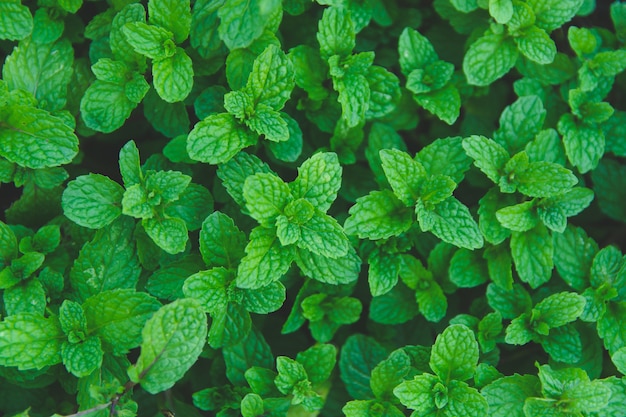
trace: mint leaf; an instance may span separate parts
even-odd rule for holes
[[[97,369],[101,367],[103,354],[99,337],[91,337],[82,342],[74,344],[65,341],[61,347],[61,356],[64,364],[68,371],[79,378],[87,376]]]
[[[274,45],[269,45],[255,60],[246,85],[246,92],[250,94],[256,106],[260,104],[268,106],[277,111],[283,108],[290,95],[294,85],[294,72],[292,64],[283,51]]]
[[[245,2],[238,0],[227,0],[219,9],[217,13],[220,19],[218,31],[219,35],[222,40],[230,50],[248,47],[253,41],[261,36],[265,28],[276,13],[280,11],[280,2],[274,1],[266,3],[258,0],[254,0],[250,2]]]
[[[330,207],[332,203],[337,197],[337,193],[341,185],[342,169],[336,154],[331,152],[327,153],[317,153],[302,163],[298,170],[298,177],[290,184],[290,188],[295,198],[303,198],[310,202],[313,206],[325,213]]]
[[[545,120],[547,112],[542,101],[539,96],[533,94],[520,97],[513,103],[505,108],[499,119],[499,129],[495,132],[494,137],[495,141],[505,147],[508,152],[512,154],[520,151],[540,132]]]
[[[469,209],[454,197],[450,197],[438,204],[433,209],[427,209],[420,201],[416,207],[417,216],[420,226],[423,231],[430,231],[444,241],[452,244],[456,246],[471,249],[476,249],[482,247],[484,243],[482,235],[479,230],[478,225],[470,214]]]
[[[408,76],[413,70],[424,68],[429,64],[437,60],[438,56],[431,43],[428,39],[415,30],[406,27],[401,34],[399,40],[398,48],[400,65],[403,73]]]
[[[569,285],[578,291],[582,291],[589,283],[589,274],[595,256],[599,249],[597,243],[587,235],[583,229],[570,225],[561,233],[553,233],[554,249],[554,263],[559,274],[565,281]]]
[[[301,364],[304,368],[310,381],[314,384],[322,383],[330,377],[336,363],[337,350],[335,346],[328,344],[319,344],[299,353],[296,357],[296,361]]]
[[[527,2],[532,9],[536,17],[536,25],[541,28],[549,32],[561,26],[572,18],[573,18],[582,5],[584,0],[566,0],[566,1],[550,0],[546,1],[534,0]]]
[[[83,305],[87,324],[87,330],[100,338],[104,349],[118,355],[126,353],[140,344],[141,340],[141,332],[145,323],[161,305],[157,300],[147,294],[128,289],[116,289],[108,291],[103,291],[87,299]]]
[[[122,29],[126,39],[135,51],[154,60],[167,58],[172,56],[176,51],[174,42],[172,41],[173,34],[160,26],[148,25],[142,22],[129,22]]]
[[[388,293],[396,284],[398,280],[398,276],[400,265],[400,258],[379,249],[372,251],[368,258],[369,267],[368,274],[368,280],[370,291],[373,297],[377,297]]]
[[[26,38],[31,32],[33,28],[33,18],[29,10],[26,6],[22,5],[20,1],[5,1],[0,6],[0,16],[3,16],[0,20],[0,39],[19,40]]]
[[[287,184],[274,174],[266,173],[258,173],[246,178],[243,189],[243,196],[246,202],[246,207],[252,217],[262,225],[267,227],[275,223],[277,217],[282,213],[286,206],[293,198],[289,188]]]
[[[436,384],[440,384],[440,379],[436,376],[426,373],[416,376],[411,380],[405,381],[394,388],[393,392],[403,405],[413,410],[416,415],[429,415],[437,411],[437,407],[435,403],[435,397],[434,393]]]
[[[153,25],[159,26],[173,33],[176,43],[181,43],[188,37],[191,24],[191,18],[190,4],[189,0],[180,1],[166,0],[148,0],[148,6],[149,22]],[[175,19],[171,18],[175,16]]]
[[[179,253],[184,251],[188,240],[188,231],[185,222],[178,218],[143,218],[141,223],[148,236],[162,249],[168,253],[173,254]]]
[[[499,180],[503,173],[504,168],[510,156],[506,149],[496,142],[483,136],[476,135],[463,139],[463,147],[468,156],[474,159],[474,165],[487,175],[494,183],[498,184]]]
[[[233,345],[237,343],[249,333],[251,328],[251,319],[249,314],[242,305],[232,303],[228,303],[224,309],[212,315],[213,319],[209,331],[208,340],[211,347],[216,348]]]
[[[350,246],[346,255],[336,259],[330,258],[301,249],[296,250],[295,256],[295,260],[304,275],[324,283],[333,284],[347,284],[353,282],[358,278],[361,266],[361,261],[353,248]]]
[[[3,78],[11,90],[20,89],[30,92],[39,102],[39,107],[45,110],[52,111],[64,109],[67,99],[67,88],[72,74],[73,54],[71,45],[66,38],[55,42],[41,43],[37,42],[32,39],[24,39],[7,58],[2,70]],[[38,116],[25,123],[27,124],[36,122]],[[31,116],[32,112],[24,112],[23,117]]]
[[[532,288],[536,288],[550,280],[553,267],[553,256],[554,248],[552,239],[546,227],[541,224],[534,228],[525,232],[513,232],[511,239],[511,252],[514,263],[521,280],[529,284]]]
[[[622,221],[626,221],[626,211],[623,202],[626,201],[626,194],[622,187],[624,175],[626,175],[626,169],[616,161],[605,158],[601,161],[596,169],[592,172],[592,178],[599,205],[603,213],[611,218]]]
[[[101,228],[108,225],[121,215],[121,203],[123,192],[123,188],[118,184],[107,177],[99,174],[90,174],[85,176],[81,176],[70,182],[63,194],[62,204],[65,214],[69,219],[82,226],[97,229]]]
[[[374,395],[378,398],[391,400],[393,398],[392,394],[395,387],[402,383],[411,369],[411,362],[409,357],[401,348],[391,353],[389,357],[380,363],[372,370],[370,382]]]
[[[453,257],[451,258],[448,272],[450,280],[456,285],[461,288],[472,288],[484,283],[488,278],[489,274],[482,259],[482,257],[478,252],[465,249],[461,249],[456,251]]]
[[[387,357],[387,353],[383,347],[373,338],[360,334],[356,334],[349,337],[342,347],[339,362],[340,376],[351,396],[357,399],[366,399],[373,398],[373,394],[370,384],[370,375],[375,366]]]
[[[282,117],[280,113],[263,104],[258,104],[256,108],[253,116],[245,120],[246,125],[255,132],[260,135],[264,135],[265,139],[274,142],[283,142],[289,139],[289,131],[287,123]]]
[[[82,300],[103,291],[118,288],[134,288],[141,272],[135,248],[133,236],[134,224],[132,220],[127,217],[122,217],[109,226],[98,231],[92,240],[83,246],[70,271],[70,283]]]
[[[191,59],[182,48],[177,47],[171,56],[159,59],[153,60],[153,82],[155,89],[160,97],[167,102],[172,103],[183,101],[189,94],[193,86],[193,80],[194,72]]]
[[[202,162],[213,164],[225,163],[229,160],[242,149],[255,143],[258,138],[237,122],[233,115],[226,113],[220,113],[211,115],[196,124],[189,134],[187,140],[187,152],[192,159]]]
[[[200,251],[204,261],[207,265],[216,266],[222,266],[228,268],[232,268],[237,265],[240,260],[244,255],[244,251],[246,243],[246,237],[244,233],[238,229],[233,220],[228,216],[218,211],[210,215],[204,220],[200,234]]]
[[[213,316],[226,310],[228,299],[227,290],[229,282],[233,279],[233,274],[229,270],[219,267],[205,271],[201,271],[190,276],[185,281],[183,287],[183,292],[186,297],[193,298],[201,303],[204,310]]]
[[[514,375],[501,378],[484,387],[481,392],[486,399],[489,405],[489,413],[495,417],[524,417],[525,415],[523,410],[524,402],[528,397],[536,397],[540,396],[540,384],[537,377],[530,375]]]
[[[333,218],[318,211],[310,218],[310,219],[300,226],[300,236],[296,244],[300,248],[310,251],[321,256],[335,259],[347,255],[351,245],[339,224]]]
[[[413,206],[419,197],[420,189],[426,177],[426,171],[420,162],[414,160],[405,152],[394,149],[382,149],[379,153],[385,175],[395,194],[406,206]]]
[[[413,223],[413,214],[391,191],[387,190],[381,191],[372,191],[368,195],[359,198],[354,206],[350,208],[349,212],[350,216],[346,220],[344,226],[346,234],[355,234],[361,238],[367,238],[372,240],[385,239],[390,237],[399,235],[409,229]]]
[[[0,325],[0,365],[5,366],[14,366],[21,370],[34,369],[41,369],[61,362],[61,345],[65,337],[57,318],[53,317],[47,318],[29,313],[23,313],[4,318]]]
[[[555,44],[546,31],[535,26],[532,26],[526,30],[522,36],[515,38],[519,51],[527,58],[541,65],[546,65],[553,62],[557,52],[556,44]]]
[[[26,168],[38,169],[59,166],[71,162],[78,152],[78,139],[74,133],[72,127],[65,124],[62,119],[54,116],[44,110],[37,109],[30,107],[17,105],[2,108],[3,123],[0,127],[0,155],[8,160]]]
[[[508,229],[518,232],[525,232],[534,228],[538,224],[539,219],[534,201],[527,201],[516,205],[505,207],[496,211],[496,217],[500,224]]]
[[[355,46],[355,31],[353,22],[347,9],[340,7],[329,7],[324,10],[321,20],[319,21],[317,39],[320,45],[320,51],[323,59],[327,59],[333,55],[346,56],[350,55]]]
[[[109,133],[114,131],[121,127],[128,118],[137,105],[127,97],[124,85],[98,80],[96,80],[85,92],[80,104],[80,110],[82,119],[89,128],[105,133]]]
[[[461,381],[466,380],[472,377],[478,362],[479,348],[473,333],[470,329],[463,325],[451,325],[438,336],[433,346],[429,363],[431,368],[442,380],[447,381],[454,379]]]
[[[567,292],[561,292],[552,295],[539,302],[534,308],[537,313],[537,318],[552,328],[560,327],[577,319],[583,311],[586,302],[584,297],[575,293]]]
[[[142,331],[142,339],[141,352],[136,364],[129,368],[128,375],[133,382],[140,383],[145,390],[151,393],[157,393],[172,387],[196,361],[206,341],[207,327],[205,314],[199,304],[192,299],[179,299],[160,308],[147,322]]]
[[[242,288],[255,289],[263,287],[281,278],[288,270],[294,258],[294,251],[293,247],[283,247],[280,243],[273,230],[260,227],[256,227],[250,234],[249,242],[245,249],[246,254],[242,259],[239,265],[236,283],[238,287]]]
[[[563,136],[563,140],[568,159],[581,173],[585,173],[595,168],[604,152],[605,144],[605,138],[601,129],[593,125],[579,122],[574,119],[572,115],[567,114],[562,116],[558,123],[557,127],[559,131]]]
[[[490,34],[477,39],[470,47],[463,59],[463,70],[470,84],[480,86],[486,86],[505,75],[514,66],[518,56],[518,51],[516,46],[512,39],[502,35]]]

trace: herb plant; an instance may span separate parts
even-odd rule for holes
[[[626,80],[626,3],[589,0],[249,0],[109,0],[0,0],[0,197],[0,415],[38,416],[401,417],[623,417],[626,409]]]

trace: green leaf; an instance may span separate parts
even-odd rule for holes
[[[465,249],[461,249],[456,251],[453,257],[451,258],[448,272],[450,281],[461,288],[472,288],[480,285],[487,281],[489,277],[489,273],[480,253]]]
[[[5,366],[16,366],[19,370],[40,369],[62,362],[60,353],[62,343],[66,338],[56,317],[47,318],[29,313],[23,313],[6,317],[0,324],[0,365]]]
[[[626,200],[626,188],[623,187],[626,176],[626,169],[616,161],[604,158],[599,164],[597,168],[593,171],[591,176],[600,209],[610,218],[624,222],[626,219],[626,206],[624,203]]]
[[[162,27],[174,34],[175,43],[181,43],[188,37],[192,20],[189,0],[148,0],[148,11],[150,24]]]
[[[342,168],[336,154],[332,152],[317,153],[302,163],[298,170],[298,177],[290,184],[290,188],[295,198],[304,198],[319,210],[325,213],[330,207],[337,196],[337,193],[341,185]]]
[[[323,59],[327,59],[333,55],[346,56],[351,55],[355,45],[355,33],[354,24],[347,9],[340,7],[327,7],[324,11],[318,26],[317,39],[320,45],[320,51]]]
[[[280,392],[287,395],[292,393],[292,392],[300,382],[307,381],[308,379],[307,373],[302,364],[294,360],[284,356],[278,356],[276,359],[276,366],[278,374],[275,380],[275,383]]]
[[[514,283],[511,289],[505,289],[493,283],[488,285],[486,294],[488,304],[495,310],[501,314],[504,319],[513,319],[527,312],[529,312],[532,306],[532,301],[527,291],[519,283]]]
[[[260,289],[250,290],[244,290],[243,293],[242,303],[248,311],[259,314],[268,314],[281,308],[286,298],[286,291],[284,285],[279,282],[274,282]]]
[[[175,384],[196,361],[206,341],[207,329],[206,316],[199,304],[192,299],[180,299],[162,307],[147,321],[142,333],[142,339],[141,352],[136,364],[130,367],[127,373],[133,382],[140,383],[145,390],[153,394],[166,390]]]
[[[385,116],[394,110],[402,95],[399,80],[395,74],[380,66],[373,65],[368,68],[367,78],[369,86],[370,94],[368,107],[365,115],[366,119],[380,118]]]
[[[246,243],[246,236],[234,223],[230,217],[218,211],[216,211],[207,217],[202,225],[202,229],[200,233],[200,251],[204,261],[207,265],[214,266],[222,266],[227,268],[231,268],[235,267],[244,255],[244,250]]]
[[[146,56],[151,59],[158,60],[170,57],[176,52],[176,47],[172,39],[173,34],[160,26],[148,25],[142,22],[130,22],[123,26],[122,30],[129,44],[133,47],[136,52]]]
[[[345,385],[348,392],[353,398],[360,399],[366,399],[373,398],[373,393],[370,386],[370,375],[376,365],[387,357],[387,352],[376,340],[368,336],[359,334],[355,334],[348,337],[345,343],[342,347],[339,361],[340,375],[341,379]]]
[[[414,160],[405,152],[395,149],[382,149],[379,153],[385,175],[395,194],[405,205],[409,207],[414,205],[419,197],[421,187],[426,178],[426,170],[420,162]]]
[[[350,247],[348,253],[344,256],[336,259],[325,257],[303,249],[296,250],[295,260],[304,275],[321,282],[335,285],[340,284],[347,284],[353,282],[358,278],[361,266],[361,261],[354,249]]]
[[[124,85],[116,84],[104,81],[96,80],[86,91],[81,101],[80,108],[81,116],[87,127],[105,133],[109,133],[114,131],[121,127],[130,116],[131,112],[136,108],[137,104],[133,102],[127,97]]]
[[[326,344],[317,344],[304,351],[297,354],[296,361],[303,366],[311,383],[318,384],[323,382],[329,379],[336,363],[337,349],[334,345]]]
[[[135,286],[140,273],[139,262],[136,255],[133,234],[133,221],[125,216],[108,227],[98,231],[92,240],[83,246],[70,272],[70,281],[83,300],[102,291],[117,288],[131,288]]]
[[[253,99],[255,106],[262,104],[270,107],[276,111],[282,109],[289,98],[294,85],[294,70],[291,62],[280,48],[275,45],[269,45],[255,60],[249,77],[246,86],[246,92],[250,94]]]
[[[122,214],[121,204],[124,190],[121,186],[106,176],[91,173],[91,174],[80,176],[74,180],[69,182],[63,193],[62,204],[65,216],[74,222],[84,227],[99,229],[104,227],[110,224]]]
[[[505,148],[493,140],[482,136],[473,135],[473,136],[463,139],[463,147],[468,156],[474,159],[474,165],[480,169],[490,179],[498,185],[500,178],[504,172],[504,168],[507,162],[511,157]]]
[[[107,291],[100,292],[86,300],[83,306],[87,323],[88,332],[97,335],[102,341],[103,348],[117,355],[126,354],[129,350],[138,346],[141,342],[141,333],[145,323],[161,305],[156,299],[145,293],[135,291],[131,289],[114,289]]]
[[[536,25],[541,28],[549,32],[560,27],[574,17],[582,5],[585,0],[567,0],[563,1],[559,0],[531,0],[526,3],[532,8],[536,18]]]
[[[551,295],[540,302],[532,309],[538,313],[537,319],[545,323],[551,328],[559,327],[576,320],[580,316],[583,311],[586,301],[584,297],[576,293],[568,292],[560,292]]]
[[[204,267],[202,260],[197,254],[182,257],[175,261],[166,263],[150,275],[146,284],[146,289],[148,293],[160,299],[171,301],[184,297],[183,291],[183,287],[185,279],[198,272]]]
[[[203,58],[209,58],[214,53],[218,51],[221,45],[221,40],[218,33],[219,21],[217,13],[223,3],[209,0],[201,0],[194,3],[192,11],[190,31],[189,35],[191,46],[197,50]]]
[[[513,232],[511,239],[511,252],[515,267],[521,280],[529,284],[532,288],[536,288],[550,280],[553,267],[553,256],[554,248],[552,239],[546,227],[540,224],[533,229],[523,232]]]
[[[598,320],[597,324],[598,334],[603,341],[606,349],[612,354],[626,345],[626,323],[623,319],[626,313],[626,302],[620,302],[618,303],[608,303],[605,314]]]
[[[514,66],[518,56],[518,50],[513,40],[505,36],[496,34],[490,34],[477,39],[470,47],[464,57],[463,64],[463,70],[470,84],[480,86],[486,86],[505,75]]]
[[[534,228],[538,224],[539,220],[536,210],[535,201],[527,201],[516,205],[505,207],[496,211],[496,218],[505,228],[518,232],[525,232]]]
[[[539,96],[533,95],[527,95],[519,98],[513,103],[505,108],[499,119],[500,126],[494,136],[495,141],[504,146],[509,153],[514,154],[521,150],[540,132],[546,117],[546,110]]]
[[[103,353],[99,337],[91,337],[82,342],[75,344],[64,342],[61,347],[61,355],[63,363],[68,371],[79,378],[87,376],[97,369],[101,367],[102,363]]]
[[[123,27],[128,23],[133,22],[139,22],[146,23],[146,10],[142,4],[134,3],[121,7],[121,9],[115,16],[112,21],[110,26],[109,41],[111,51],[115,59],[126,63],[132,66],[138,66],[141,70],[145,70],[146,66],[146,62],[145,57],[135,52],[133,47],[129,44],[123,31]],[[107,35],[105,31],[101,36]]]
[[[349,72],[340,77],[333,77],[333,87],[339,94],[337,101],[341,104],[342,112],[342,119],[349,128],[355,127],[364,122],[367,109],[370,98],[370,91],[365,76],[357,72]]]
[[[472,377],[478,363],[479,349],[477,342],[472,331],[464,325],[451,325],[438,335],[433,346],[429,363],[431,368],[442,380],[447,381],[454,379],[461,381],[466,380]]]
[[[260,135],[264,135],[267,140],[274,142],[283,142],[289,139],[289,131],[287,123],[282,117],[280,113],[263,104],[259,104],[256,108],[253,116],[245,120],[245,124],[253,131]]]
[[[495,19],[497,23],[501,24],[505,24],[509,22],[513,16],[514,10],[514,6],[512,0],[489,0],[489,14]]]
[[[29,10],[26,6],[22,5],[20,1],[5,1],[0,4],[0,39],[17,40],[23,39],[30,35],[33,28],[33,18]]]
[[[544,65],[550,64],[554,61],[557,51],[556,45],[546,31],[535,26],[532,26],[525,30],[522,36],[515,38],[519,51],[527,58],[539,64]]]
[[[394,417],[402,417],[404,414],[394,405],[388,402],[381,402],[373,400],[368,401],[358,400],[354,400],[346,403],[341,410],[347,417],[371,417],[375,416]]]
[[[146,174],[145,188],[148,193],[158,195],[166,202],[170,202],[178,200],[180,195],[188,186],[191,180],[191,177],[178,171],[153,171]]]
[[[402,349],[398,349],[390,354],[388,358],[381,362],[372,370],[370,384],[373,392],[376,398],[392,400],[392,393],[395,387],[402,383],[411,369],[411,362],[409,357]]]
[[[168,253],[173,254],[179,253],[185,250],[186,244],[188,240],[188,231],[184,221],[177,218],[144,218],[141,223],[148,236],[162,249]]]
[[[274,174],[266,173],[257,173],[246,178],[243,189],[243,196],[246,202],[246,207],[252,217],[262,225],[267,226],[274,224],[278,215],[282,213],[286,206],[293,198],[289,188],[287,184]]]
[[[390,237],[399,235],[409,229],[413,223],[413,214],[391,191],[387,190],[381,191],[372,191],[368,195],[358,198],[355,205],[350,208],[349,212],[350,216],[346,220],[344,227],[346,233],[352,235],[356,234],[359,238],[367,238],[372,240],[385,239]]]
[[[30,92],[38,100],[40,108],[50,111],[61,110],[66,106],[67,88],[72,75],[73,51],[70,42],[65,39],[50,43],[38,43],[29,38],[20,42],[19,44],[7,58],[2,70],[3,78],[10,90],[20,89]],[[33,122],[29,121],[25,124],[32,123],[41,117],[34,117]],[[24,112],[23,116],[30,115],[32,111]]]
[[[253,393],[249,393],[242,399],[241,404],[241,409],[242,417],[255,417],[262,416],[264,412],[263,399],[258,395]]]
[[[226,368],[226,376],[235,385],[242,386],[247,383],[247,370],[254,367],[269,368],[273,368],[274,360],[269,346],[260,332],[252,328],[250,332],[237,344],[230,346],[225,346],[222,351]]]
[[[593,239],[589,238],[586,232],[581,228],[570,225],[561,233],[553,233],[554,251],[554,263],[559,274],[567,284],[578,291],[584,290],[589,284],[589,274],[595,256],[599,249],[597,244]]]
[[[415,410],[414,414],[422,416],[432,415],[437,412],[437,407],[435,403],[435,399],[434,390],[436,385],[440,383],[440,379],[432,374],[425,373],[416,376],[411,380],[405,381],[398,385],[393,391],[394,395],[398,398],[403,405],[410,409]]]
[[[428,39],[415,30],[407,27],[403,31],[400,36],[398,45],[399,59],[402,72],[406,75],[417,69],[422,69],[439,58],[431,43]]]
[[[280,243],[273,230],[261,227],[257,227],[251,232],[248,244],[245,249],[246,254],[239,265],[236,283],[239,288],[255,289],[263,287],[281,278],[288,270],[294,258],[294,251],[293,247],[283,247]]]
[[[406,286],[402,284],[398,284],[385,294],[380,296],[373,297],[369,309],[369,318],[377,323],[386,324],[402,324],[414,318],[420,311],[416,303],[416,296],[412,292],[407,290]],[[431,321],[438,321],[441,317],[439,310],[431,309],[432,313],[425,312],[424,316]],[[446,304],[443,309],[445,315]],[[421,308],[425,304],[420,304]]]
[[[194,72],[191,59],[182,48],[177,47],[174,54],[168,57],[154,60],[152,69],[153,75],[153,82],[155,89],[160,97],[167,102],[172,103],[182,101],[189,95],[193,86],[193,82]]]
[[[120,150],[119,155],[119,165],[124,185],[127,188],[133,185],[138,184],[143,182],[143,173],[141,169],[141,165],[139,151],[134,141],[131,140],[124,145]]]
[[[78,152],[78,140],[71,127],[65,124],[63,120],[50,114],[46,111],[26,106],[15,105],[2,108],[2,123],[0,127],[0,155],[8,160],[17,164],[22,167],[36,169],[59,166],[71,162]]]
[[[5,308],[7,315],[12,315],[22,313],[31,313],[43,315],[45,311],[47,302],[47,295],[41,283],[38,279],[30,279],[18,283],[4,290],[3,299]]]
[[[347,255],[351,245],[341,227],[334,218],[317,211],[310,219],[300,226],[300,237],[296,244],[300,248],[310,251],[321,256],[335,259]]]
[[[14,233],[8,225],[0,220],[0,268],[10,265],[11,261],[18,256],[18,244],[17,239]]]
[[[415,299],[418,305],[419,311],[428,321],[435,322],[440,322],[446,314],[448,306],[447,299],[440,285],[433,280],[426,280],[417,284],[420,286],[416,291]]]
[[[234,345],[244,338],[250,332],[251,326],[251,319],[249,314],[241,305],[233,303],[228,303],[224,309],[216,312],[213,316],[213,320],[210,327],[208,340],[211,347],[216,349],[221,347]]]
[[[421,201],[417,204],[416,211],[420,226],[423,231],[430,231],[445,242],[450,243],[456,246],[471,249],[476,249],[482,247],[484,243],[482,235],[479,230],[478,225],[470,214],[469,209],[454,197],[451,197],[438,204],[431,210],[425,208]]]
[[[501,378],[484,387],[481,392],[486,399],[489,406],[489,415],[495,417],[525,417],[523,409],[525,398],[541,396],[539,379],[532,375],[513,375]]]
[[[262,35],[265,28],[276,13],[280,11],[280,2],[273,0],[267,2],[258,0],[247,1],[237,0],[228,0],[218,9],[218,15],[220,19],[220,24],[218,29],[219,35],[222,40],[231,51],[240,48],[246,48]]]
[[[193,298],[200,302],[205,311],[213,316],[226,310],[228,299],[227,289],[229,282],[233,279],[233,274],[228,270],[221,267],[195,273],[187,278],[183,286],[183,292],[186,297]]]
[[[597,167],[599,161],[604,153],[605,143],[605,138],[601,129],[595,126],[577,122],[571,115],[565,114],[560,119],[557,126],[559,131],[563,137],[563,141],[568,159],[581,173],[585,173]]]
[[[428,111],[436,116],[443,121],[450,125],[454,124],[460,115],[461,101],[460,93],[454,85],[448,84],[442,88],[423,94],[415,95],[414,98],[417,103]]]
[[[460,415],[475,416],[483,416],[488,414],[488,404],[486,400],[476,389],[477,388],[469,387],[466,383],[459,381],[451,381],[448,391],[448,402],[445,408],[447,415],[454,416]]]
[[[196,124],[189,134],[187,140],[187,151],[190,157],[195,160],[211,164],[218,164],[227,162],[242,149],[257,142],[257,136],[238,123],[234,116],[227,113],[220,113],[218,114],[213,114]]]
[[[387,253],[383,250],[377,248],[369,255],[368,260],[369,267],[368,276],[368,280],[370,291],[373,297],[377,297],[387,293],[397,284],[400,264],[400,257]]]

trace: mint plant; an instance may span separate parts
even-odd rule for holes
[[[626,113],[621,100],[626,83],[626,2],[583,0],[286,1],[186,0],[37,1],[0,0],[0,412],[4,417],[155,416],[283,417],[287,416],[622,417],[626,408],[626,130]]]

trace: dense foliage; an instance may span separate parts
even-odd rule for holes
[[[626,106],[626,3],[585,0],[181,0],[23,0],[0,0],[0,51],[3,55],[0,102],[0,414],[8,416],[174,416],[523,417],[623,417],[626,409]]]

